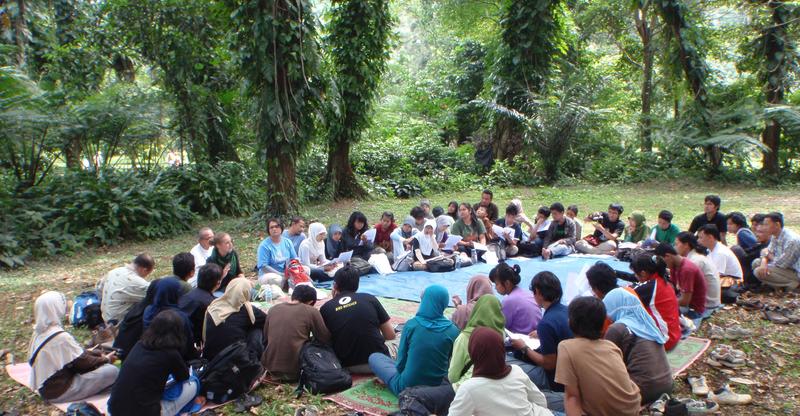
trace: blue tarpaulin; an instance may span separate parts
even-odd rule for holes
[[[459,295],[462,300],[466,300],[466,288],[470,278],[478,274],[488,275],[493,266],[483,263],[444,273],[433,273],[422,271],[399,272],[387,275],[371,274],[363,276],[360,281],[359,292],[369,293],[379,297],[394,298],[419,302],[421,294],[425,287],[434,284],[438,284],[448,289],[450,295]],[[520,264],[522,281],[519,286],[527,290],[534,275],[542,271],[549,271],[555,274],[561,282],[565,294],[569,293],[570,275],[574,278],[586,267],[590,266],[599,261],[603,261],[615,269],[626,272],[630,272],[629,263],[619,261],[612,257],[600,258],[589,256],[570,256],[544,261],[539,257],[532,259],[510,259],[506,262],[511,265]],[[332,281],[326,285],[321,283],[321,287],[331,287]]]

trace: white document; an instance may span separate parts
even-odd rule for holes
[[[514,237],[515,235],[515,229],[511,227],[506,227],[504,228],[499,226],[495,224],[496,225],[492,225],[492,229],[493,231],[497,236],[505,241],[506,239],[506,234],[508,234],[512,239],[517,240],[519,240]]]
[[[454,246],[463,239],[461,238],[463,237],[456,235],[449,235],[449,236],[445,243],[443,250],[451,251],[454,250]]]
[[[320,265],[320,266],[324,266],[328,265],[332,263],[336,263],[345,264],[350,261],[350,260],[352,256],[353,252],[352,250],[350,251],[344,252],[339,255],[336,259],[326,261],[326,262]]]
[[[364,236],[366,236],[367,241],[371,243],[374,243],[377,231],[375,228],[374,228],[367,230],[364,234]],[[362,239],[362,243],[363,245],[363,241]]]
[[[514,340],[518,339],[523,340],[526,346],[533,350],[539,348],[540,344],[540,340],[537,338],[533,338],[529,336],[524,334],[520,334],[508,331],[509,330],[505,329],[505,334],[510,340]]]
[[[475,250],[484,251],[488,251],[488,249],[486,245],[478,243],[479,242],[473,242],[473,244],[472,248]]]
[[[568,283],[567,283],[564,291],[564,295],[561,300],[562,304],[567,305],[576,297],[585,296],[593,296],[593,293],[589,284],[586,274],[590,266],[586,264],[579,273],[570,272],[568,275]]]
[[[637,243],[629,242],[623,242],[618,244],[618,249],[634,249],[638,247],[638,245]]]
[[[384,275],[390,274],[395,272],[389,262],[388,257],[384,254],[381,253],[377,254],[372,254],[367,262],[374,267],[379,274]]]

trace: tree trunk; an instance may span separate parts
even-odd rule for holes
[[[785,5],[780,1],[768,1],[768,5],[772,12],[772,26],[767,29],[766,38],[765,59],[768,70],[766,74],[766,98],[768,103],[774,105],[783,103],[787,64],[785,56],[785,48],[788,41],[785,31],[785,20],[783,14]],[[769,151],[763,153],[762,172],[772,175],[780,174],[779,161],[780,138],[782,128],[776,120],[766,120],[766,124],[762,134],[762,141]]]
[[[696,49],[697,45],[691,45],[685,39],[683,32],[688,26],[685,20],[684,7],[680,0],[660,0],[658,4],[663,18],[671,30],[679,48],[679,56],[684,73],[693,93],[695,102],[699,105],[700,114],[702,119],[700,128],[706,135],[710,135],[711,126],[708,117],[708,95],[705,87],[706,65]],[[721,149],[715,145],[703,147],[709,162],[709,175],[714,176],[720,172],[722,157]]]
[[[270,217],[285,218],[297,212],[296,173],[295,157],[287,152],[282,154],[274,156],[269,156],[266,164],[268,173],[267,192],[267,201],[265,213]]]
[[[25,56],[25,50],[27,42],[28,32],[25,20],[26,10],[26,4],[24,0],[18,0],[17,3],[18,9],[15,21],[15,37],[17,49],[16,58],[17,67],[20,68],[24,67],[26,59]]]
[[[638,9],[634,14],[637,30],[642,41],[643,51],[643,75],[641,95],[641,152],[652,152],[652,135],[651,101],[653,86],[652,80],[653,74],[654,52],[652,45],[652,29],[655,24],[655,15],[648,17],[649,2],[645,2],[642,8]]]
[[[66,138],[63,151],[66,167],[70,170],[81,170],[83,166],[81,162],[82,143],[81,136],[77,135],[71,135]]]
[[[506,160],[511,162],[516,155],[521,153],[523,146],[523,136],[522,129],[517,122],[509,118],[503,117],[495,122],[494,139],[491,143],[494,157],[495,160]]]
[[[352,198],[364,198],[367,194],[366,190],[358,183],[350,161],[350,145],[348,141],[344,141],[335,146],[329,146],[327,166],[327,182],[331,184],[333,192],[333,196],[336,200]]]

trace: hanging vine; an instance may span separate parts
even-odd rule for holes
[[[382,76],[386,71],[389,54],[389,42],[393,20],[390,14],[388,0],[345,0],[334,3],[328,28],[329,33],[325,40],[330,50],[334,82],[339,95],[333,111],[329,111],[326,117],[328,122],[328,154],[327,175],[335,198],[350,198],[363,196],[365,192],[356,179],[349,158],[350,149],[353,143],[359,140],[370,119],[372,106]]]
[[[297,211],[296,174],[296,160],[307,147],[313,136],[315,119],[320,101],[320,83],[317,77],[319,65],[319,50],[316,38],[316,30],[310,2],[306,0],[251,0],[243,2],[233,14],[238,30],[235,41],[238,48],[238,61],[246,83],[246,93],[253,100],[255,119],[255,133],[258,149],[257,156],[268,172],[266,215],[284,216]]]

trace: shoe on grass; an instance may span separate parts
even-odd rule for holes
[[[690,385],[692,390],[692,394],[699,396],[705,396],[709,394],[709,388],[706,382],[705,376],[701,376],[697,377],[693,376],[689,376],[686,380],[689,385]]]
[[[777,311],[778,307],[772,306],[764,309],[762,312],[765,319],[777,324],[788,324],[792,321],[778,310]]]
[[[725,339],[727,334],[725,329],[719,326],[713,324],[709,324],[709,328],[707,332],[708,335],[710,339],[720,340],[721,339]]]
[[[708,394],[708,399],[713,401],[720,405],[743,405],[751,403],[752,399],[751,395],[747,394],[739,394],[734,392],[730,389],[729,385],[725,384],[719,389]]]
[[[740,326],[736,325],[731,327],[730,327],[725,330],[725,336],[729,339],[737,339],[745,337],[753,336],[753,331],[749,329],[743,328]]]
[[[651,413],[658,414],[663,414],[665,411],[667,402],[671,399],[668,393],[664,393],[655,401],[650,405],[649,409]]]
[[[719,410],[719,405],[715,402],[711,400],[699,400],[689,399],[682,402],[686,405],[689,415],[706,414],[714,413]]]

